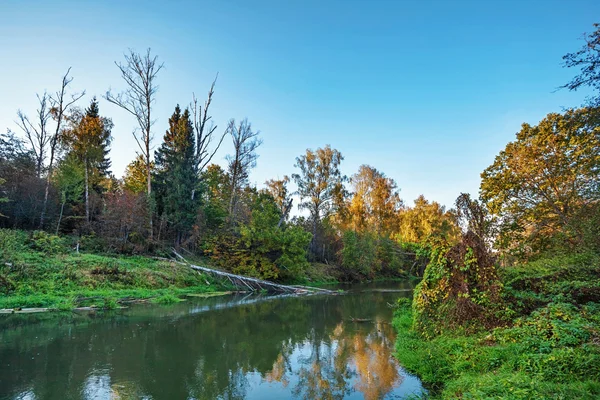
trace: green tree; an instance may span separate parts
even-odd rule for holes
[[[81,202],[81,198],[85,187],[85,166],[73,153],[69,153],[64,159],[60,161],[55,172],[54,179],[54,184],[60,194],[60,210],[56,228],[56,235],[58,235],[63,217],[66,203],[76,204]]]
[[[192,123],[188,109],[182,113],[178,104],[169,120],[169,128],[164,135],[163,142],[155,154],[156,171],[154,180],[156,185],[155,196],[158,214],[162,217],[175,232],[175,245],[179,248],[184,237],[191,229],[196,219],[200,196],[196,192],[198,188],[198,176],[195,169],[194,150],[195,152],[194,133]]]
[[[293,178],[298,187],[298,193],[301,199],[300,209],[306,209],[310,212],[313,238],[311,245],[314,255],[317,251],[318,229],[322,219],[332,213],[341,202],[344,192],[343,183],[347,180],[340,171],[339,166],[344,157],[339,152],[328,145],[315,151],[307,149],[306,154],[296,158],[295,168],[299,168],[300,173],[293,174]]]
[[[494,163],[482,173],[481,196],[487,203],[492,213],[499,217],[502,222],[499,247],[517,252],[539,250],[545,247],[544,239],[565,231],[580,208],[600,200],[600,128],[596,114],[585,108],[569,110],[563,114],[549,113],[536,127],[525,123],[517,135],[495,159]],[[567,239],[577,242],[580,238],[577,231]]]

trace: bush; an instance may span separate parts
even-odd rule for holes
[[[68,249],[67,241],[59,236],[49,234],[44,231],[34,231],[31,237],[30,241],[30,245],[32,249],[48,254],[57,254],[66,253]]]

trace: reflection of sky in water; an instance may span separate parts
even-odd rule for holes
[[[75,321],[17,325],[16,330],[0,329],[0,400],[133,399],[261,399],[400,399],[423,392],[420,381],[399,367],[393,357],[395,333],[390,323],[391,312],[386,303],[394,301],[398,294],[361,292],[342,296],[303,298],[252,296],[235,296],[191,301],[170,307],[133,308],[112,317],[88,317]],[[351,316],[370,318],[369,322],[355,323],[350,321]]]

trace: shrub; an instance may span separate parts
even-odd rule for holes
[[[57,254],[66,253],[68,250],[67,241],[64,239],[58,236],[50,234],[44,231],[35,231],[32,235],[30,241],[30,246],[35,250],[48,254]]]

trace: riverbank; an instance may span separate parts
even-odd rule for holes
[[[400,301],[393,322],[398,334],[395,356],[408,371],[417,374],[431,390],[432,398],[449,399],[459,398],[482,399],[589,399],[600,398],[600,259],[597,255],[583,254],[545,259],[522,265],[501,269],[506,310],[514,318],[505,326],[489,331],[459,331],[445,332],[428,341],[412,330],[413,317],[410,302]]]
[[[66,249],[51,236],[44,236],[29,238],[25,232],[5,230],[0,245],[0,309],[41,308],[68,310],[80,307],[115,308],[134,301],[145,300],[160,303],[169,303],[176,302],[187,295],[226,292],[234,288],[206,274],[200,273],[180,264],[141,256],[115,256],[80,253]]]

